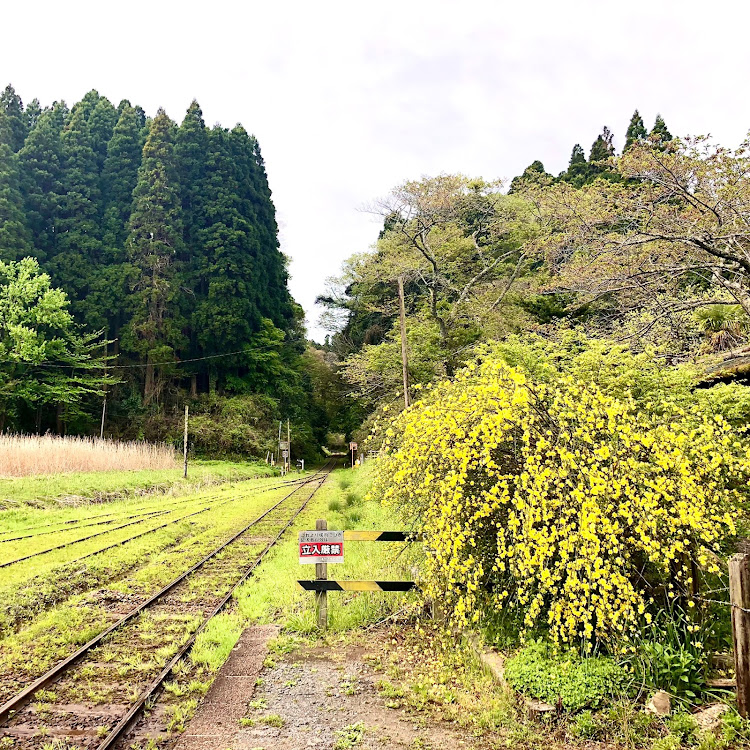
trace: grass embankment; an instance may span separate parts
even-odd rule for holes
[[[156,491],[177,491],[184,492],[210,484],[244,480],[249,478],[274,475],[278,471],[262,462],[190,461],[188,479],[183,479],[183,468],[101,471],[55,474],[40,474],[24,477],[0,479],[0,528],[5,528],[18,520],[17,526],[30,525],[34,518],[33,508],[57,507],[60,511],[67,506],[106,501]],[[1,512],[9,509],[10,514]],[[62,514],[61,520],[68,520]]]

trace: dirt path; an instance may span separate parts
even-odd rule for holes
[[[175,750],[344,750],[348,748],[421,748],[435,750],[479,750],[490,746],[452,724],[425,720],[425,715],[412,715],[377,689],[383,675],[362,647],[344,646],[339,648],[305,647],[279,657],[270,657],[277,663],[260,669],[258,662],[262,640],[254,627],[248,631],[219,675]]]

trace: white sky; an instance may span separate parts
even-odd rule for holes
[[[260,139],[280,222],[282,250],[291,257],[291,292],[306,309],[311,336],[322,339],[314,300],[348,255],[368,248],[378,235],[379,223],[359,208],[404,180],[446,171],[510,179],[536,158],[553,174],[564,169],[575,141],[587,150],[605,123],[613,130],[619,148],[632,111],[638,107],[649,128],[660,111],[674,135],[711,133],[724,145],[736,145],[750,128],[750,49],[747,44],[750,4],[742,0],[625,2],[538,0],[534,1],[348,0],[205,2],[43,0],[32,3],[6,0],[0,4],[0,85],[11,82],[26,103],[36,96],[44,105],[61,98],[72,104],[94,87],[116,105],[124,97],[154,113],[160,105],[179,123],[192,98],[198,98],[207,123],[231,127],[239,120]]]

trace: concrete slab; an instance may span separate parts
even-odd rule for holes
[[[213,684],[177,744],[174,750],[218,750],[229,747],[231,738],[239,731],[239,719],[246,714],[248,702],[252,699],[257,679],[266,656],[268,642],[278,634],[278,628],[274,626],[255,626],[245,630],[230,655],[227,661],[220,670]]]

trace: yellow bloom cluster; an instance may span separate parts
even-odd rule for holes
[[[750,477],[750,459],[722,418],[670,415],[669,419],[639,410],[629,398],[612,398],[593,385],[564,374],[540,386],[499,358],[491,355],[424,393],[422,399],[389,422],[377,471],[376,494],[401,507],[411,523],[425,533],[425,594],[445,600],[459,624],[478,620],[484,608],[518,607],[529,630],[543,624],[556,642],[626,639],[646,612],[654,589],[675,590],[689,582],[690,559],[715,572],[719,540],[734,530],[731,512]]]

